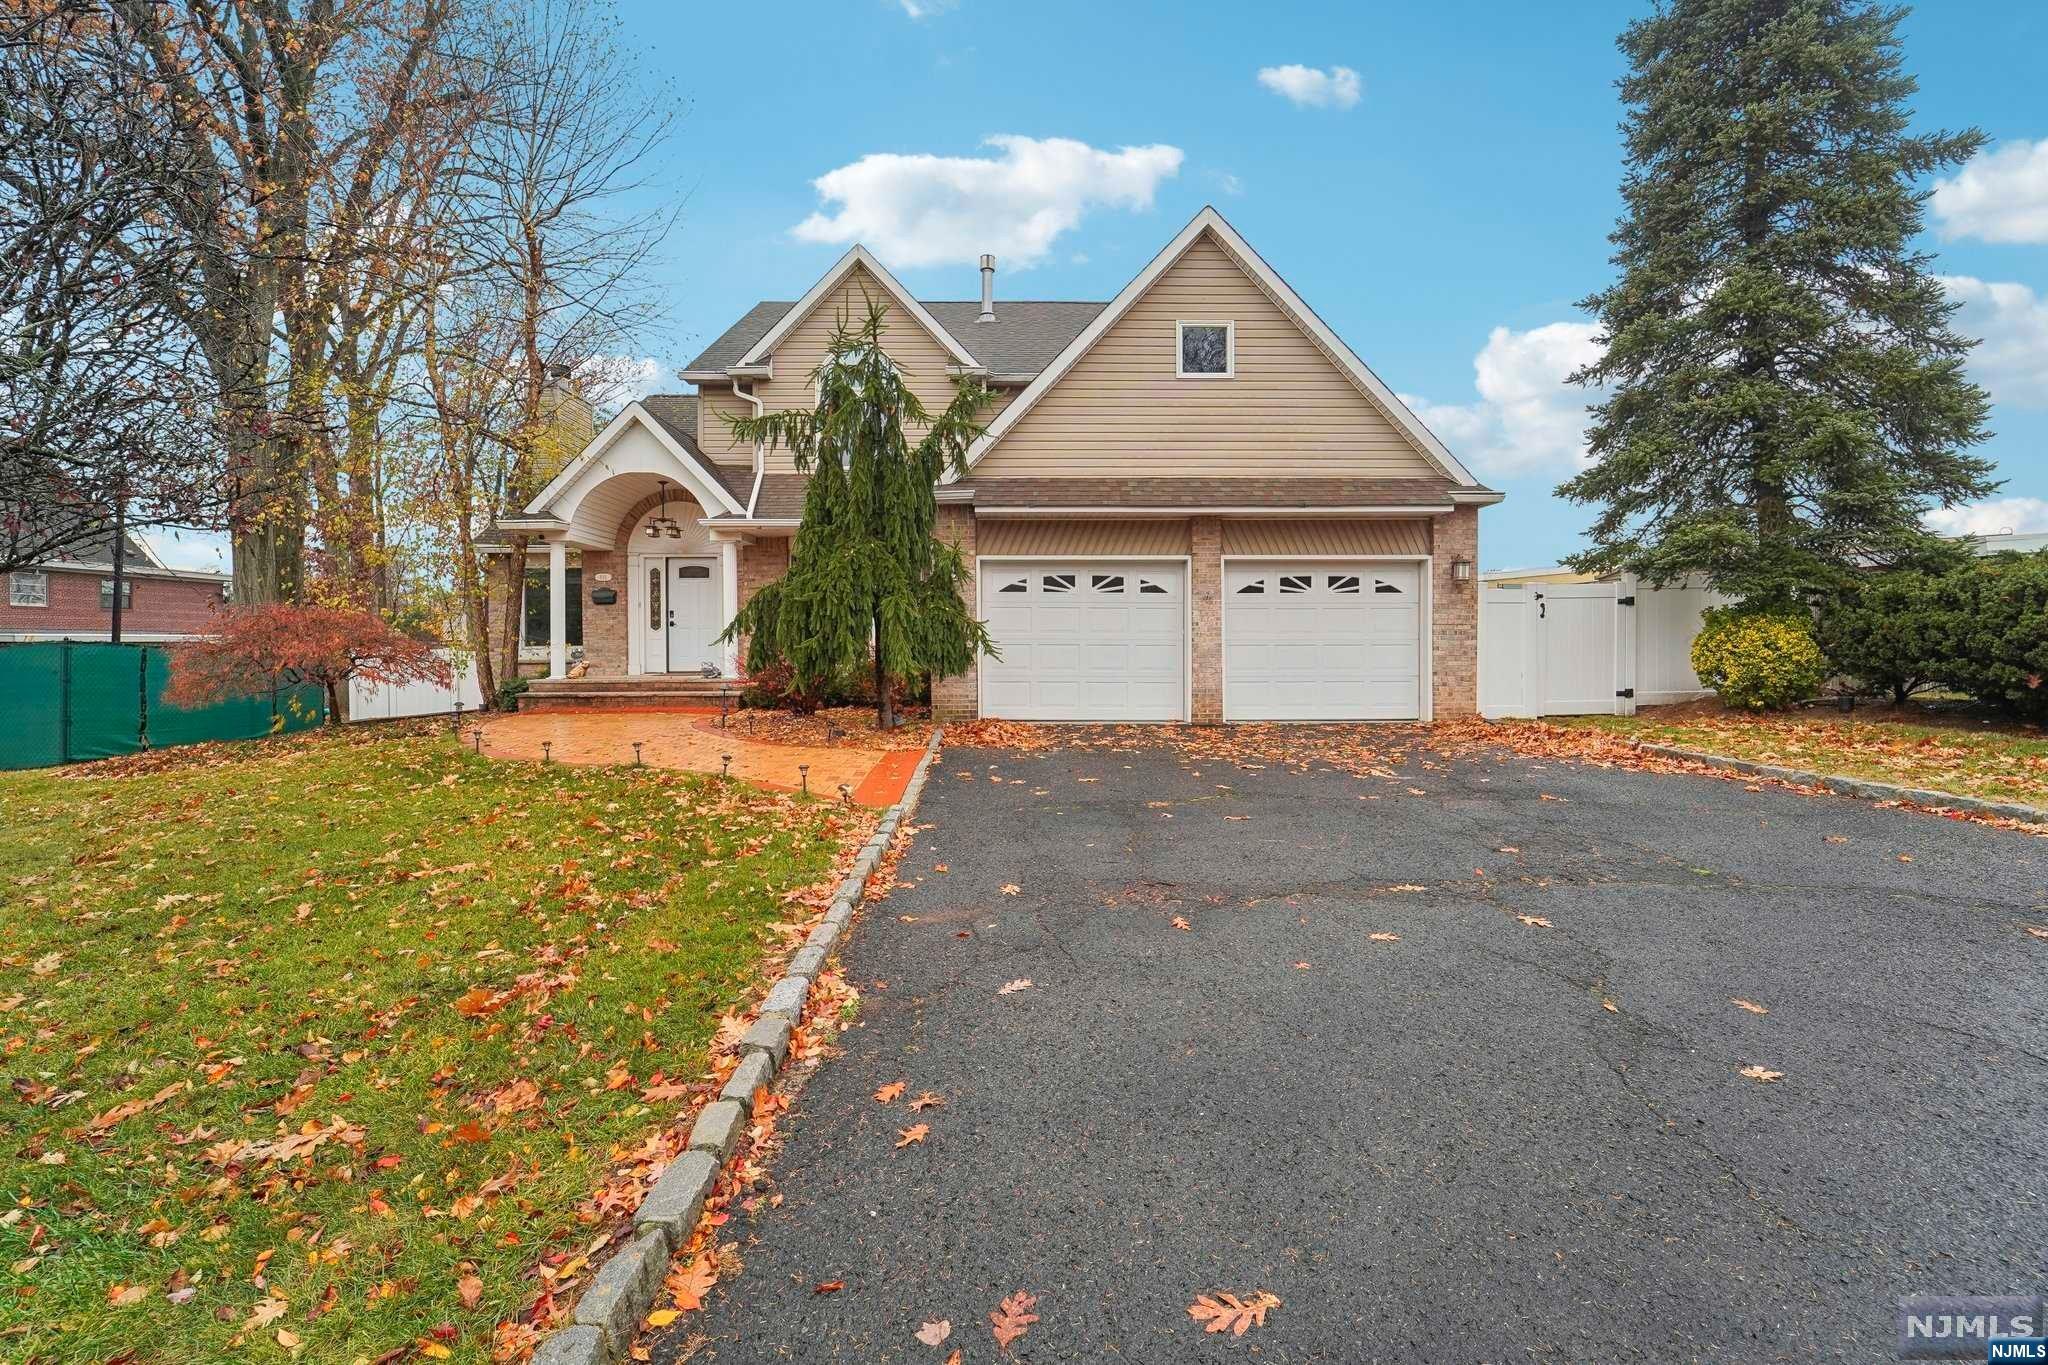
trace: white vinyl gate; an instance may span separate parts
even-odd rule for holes
[[[1481,597],[1479,635],[1481,713],[1491,718],[1574,714],[1633,714],[1636,658],[1632,582],[1626,581],[1484,587]]]
[[[1725,600],[1705,587],[1682,583],[1660,588],[1638,588],[1632,576],[1604,582],[1487,585],[1481,588],[1479,629],[1480,711],[1489,718],[1582,714],[1634,714],[1638,705],[1676,702],[1707,695],[1690,666],[1690,652],[1705,610]]]

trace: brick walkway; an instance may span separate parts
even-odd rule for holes
[[[799,765],[808,765],[809,789],[818,796],[836,797],[839,784],[846,784],[860,803],[884,807],[897,799],[915,766],[916,751],[893,752],[762,743],[737,734],[702,728],[704,714],[678,711],[527,712],[484,718],[482,753],[498,759],[540,760],[548,742],[552,761],[592,765],[633,763],[633,742],[641,742],[641,759],[646,765],[714,773],[721,771],[721,755],[731,754],[731,774],[763,786],[794,790],[800,787]]]

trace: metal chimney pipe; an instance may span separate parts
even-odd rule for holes
[[[994,301],[995,257],[991,254],[982,254],[979,261],[981,277],[981,307],[979,321],[985,323],[995,321]]]

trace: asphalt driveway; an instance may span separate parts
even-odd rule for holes
[[[899,891],[863,914],[844,959],[866,998],[860,1024],[797,1099],[773,1170],[783,1201],[726,1225],[746,1268],[656,1343],[655,1359],[910,1361],[996,1361],[987,1313],[1013,1290],[1036,1294],[1039,1319],[1008,1356],[1024,1362],[1890,1360],[1895,1304],[1904,1294],[2048,1291],[2048,945],[2023,931],[2048,922],[2048,841],[1933,817],[1727,782],[1486,756],[1389,760],[1379,776],[1201,759],[1171,747],[1022,754],[947,748],[934,771]],[[1215,1290],[1275,1293],[1282,1304],[1243,1339],[1205,1336],[1186,1306]],[[945,1101],[919,1115],[871,1096],[896,1079]],[[935,1318],[953,1325],[936,1350],[912,1335]],[[930,1136],[898,1150],[898,1131],[919,1121]]]

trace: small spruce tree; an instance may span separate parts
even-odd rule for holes
[[[958,549],[937,539],[935,485],[947,471],[964,471],[967,449],[984,428],[976,420],[991,396],[979,378],[961,378],[945,411],[930,415],[882,350],[887,312],[870,298],[863,321],[840,315],[827,345],[827,356],[811,376],[818,395],[817,406],[727,420],[737,440],[788,448],[799,471],[809,476],[802,519],[784,576],[758,590],[730,624],[724,638],[746,635],[749,672],[785,664],[795,691],[823,692],[872,662],[878,727],[893,728],[892,683],[965,671],[980,653],[994,653],[986,627],[969,613],[962,595],[970,574]]]
[[[1897,29],[1905,10],[1853,0],[1670,0],[1626,30],[1624,216],[1612,236],[1618,281],[1584,302],[1604,326],[1604,355],[1573,378],[1613,388],[1587,433],[1594,463],[1558,490],[1600,510],[1576,569],[1637,572],[1656,583],[1702,570],[1716,586],[1755,606],[1778,608],[1924,549],[1923,511],[1991,492],[1991,464],[1968,450],[1984,439],[1988,399],[1962,372],[1971,343],[1949,328],[1953,305],[1912,242],[1921,227],[1925,175],[1969,157],[1984,141],[1979,131],[1908,133],[1913,78],[1903,71]]]

